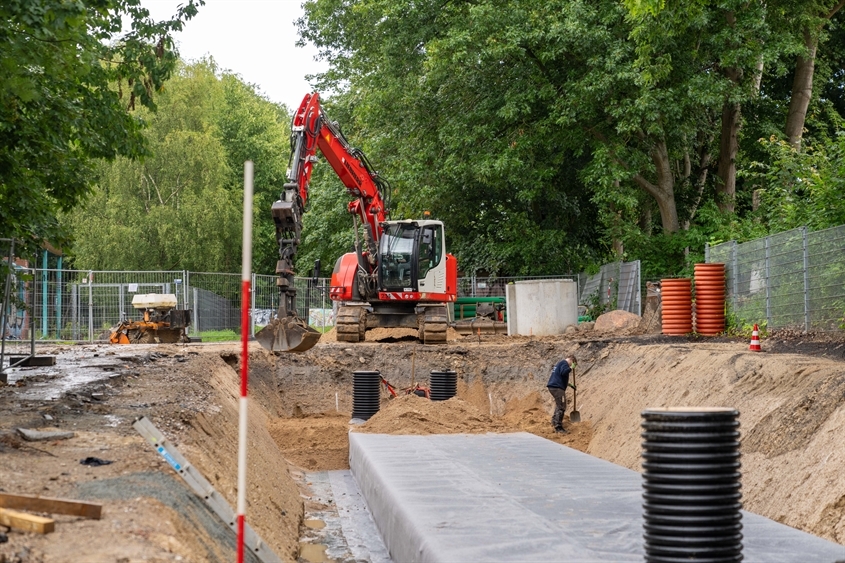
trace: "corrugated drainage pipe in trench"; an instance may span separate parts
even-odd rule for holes
[[[353,406],[352,419],[368,420],[379,411],[380,403],[380,395],[381,377],[379,371],[353,371]]]
[[[455,371],[449,370],[440,371],[432,370],[430,373],[430,399],[435,401],[444,400],[448,400],[456,395],[457,387],[457,375]]]
[[[737,562],[742,560],[740,457],[738,411],[732,408],[685,407],[648,409],[642,412],[645,561],[649,563],[672,563],[684,561],[715,562]]]

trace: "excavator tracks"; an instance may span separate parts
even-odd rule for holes
[[[366,320],[366,311],[363,307],[353,306],[344,306],[339,308],[336,324],[336,337],[338,341],[349,342],[361,342],[365,340]]]
[[[425,311],[423,322],[420,331],[419,337],[423,344],[435,344],[446,343],[447,339],[448,317],[448,313],[446,307],[441,307],[427,307]]]

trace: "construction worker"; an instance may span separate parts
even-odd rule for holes
[[[563,426],[563,419],[566,406],[566,401],[565,394],[567,387],[571,387],[575,390],[575,386],[569,383],[569,376],[576,363],[575,355],[571,355],[560,361],[553,367],[547,387],[555,402],[555,409],[552,418],[552,425],[556,433],[567,433]]]

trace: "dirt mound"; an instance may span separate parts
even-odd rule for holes
[[[405,395],[393,399],[368,421],[352,431],[368,433],[412,435],[499,432],[517,431],[515,429],[492,419],[472,405],[458,398],[453,398],[447,401],[433,401],[413,395]]]
[[[270,434],[288,461],[310,471],[344,469],[348,469],[348,442],[347,435],[350,416],[344,413],[321,413],[302,418],[282,418],[271,421],[268,427]]]
[[[595,320],[594,330],[601,332],[612,332],[634,328],[640,324],[641,319],[638,315],[622,310],[614,310],[601,315]]]
[[[418,330],[414,328],[384,328],[381,327],[370,329],[366,333],[366,342],[385,342],[414,341],[418,340],[419,334]],[[320,340],[321,343],[327,343],[338,342],[337,337],[336,328],[332,329],[323,334]],[[460,339],[461,335],[457,333],[454,328],[449,327],[447,330],[447,341],[452,341]]]

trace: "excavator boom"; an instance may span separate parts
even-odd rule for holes
[[[301,239],[302,219],[309,193],[310,181],[318,147],[353,198],[347,209],[360,218],[365,226],[366,245],[371,251],[369,255],[374,256],[381,233],[381,224],[386,218],[387,211],[383,196],[386,185],[372,169],[361,151],[352,148],[340,132],[339,128],[327,118],[319,103],[319,95],[315,92],[306,95],[293,117],[291,131],[291,161],[283,194],[271,209],[276,229],[279,257],[276,268],[280,305],[275,319],[257,333],[256,338],[263,347],[274,352],[298,352],[308,350],[319,341],[320,334],[296,315],[293,259]],[[358,248],[358,255],[364,257],[364,252]]]
[[[448,317],[446,303],[455,301],[457,289],[456,259],[445,251],[445,239],[442,222],[428,219],[420,220],[388,221],[390,187],[371,166],[363,152],[348,143],[337,124],[329,120],[321,107],[317,92],[306,95],[292,118],[291,161],[283,193],[271,208],[280,253],[276,268],[280,303],[276,318],[255,336],[266,349],[276,352],[308,350],[318,342],[320,335],[296,315],[293,260],[301,237],[302,218],[309,195],[309,187],[318,149],[338,176],[351,199],[347,207],[354,219],[355,251],[339,258],[332,276],[331,300],[342,303],[336,321],[338,340],[353,342],[364,340],[367,327],[418,327],[421,340],[426,343],[445,342]],[[363,227],[363,242],[358,237],[358,220]]]

